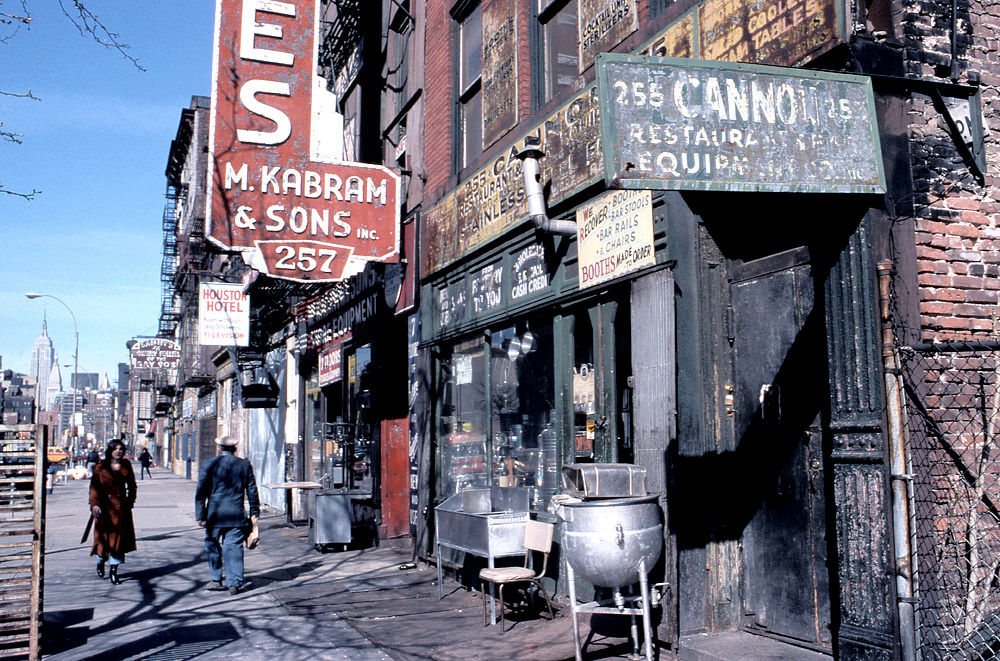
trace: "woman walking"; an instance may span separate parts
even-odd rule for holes
[[[91,555],[97,555],[97,575],[104,578],[106,564],[111,564],[108,569],[111,582],[116,585],[122,582],[118,574],[119,565],[123,563],[125,554],[136,549],[135,532],[132,511],[136,497],[136,482],[131,463],[124,458],[125,447],[122,441],[116,439],[109,443],[104,459],[95,466],[90,486],[89,500],[94,523],[93,545]]]

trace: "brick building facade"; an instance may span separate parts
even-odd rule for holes
[[[991,469],[999,460],[990,444],[996,393],[997,190],[997,10],[987,3],[783,3],[431,0],[425,4],[424,190],[421,233],[421,314],[432,418],[421,431],[431,462],[423,499],[434,506],[460,488],[530,483],[544,496],[531,508],[548,517],[546,474],[505,472],[509,459],[559,468],[578,462],[630,462],[644,467],[665,511],[664,558],[655,578],[671,586],[657,630],[662,644],[683,658],[697,658],[697,634],[764,635],[789,659],[803,646],[842,659],[940,658],[989,644],[998,630],[995,589],[987,585],[997,550]],[[585,167],[616,147],[605,134],[580,138],[579,110],[594,116],[614,106],[600,90],[587,95],[597,76],[594,51],[742,62],[863,75],[872,83],[886,183],[884,194],[756,193],[738,187],[652,192],[656,266],[588,291],[578,280],[578,242],[526,224],[525,190],[510,172],[529,135],[542,137],[541,177],[549,216],[570,221],[615,183]],[[490,126],[504,108],[483,94],[497,88],[489,60],[503,33],[487,26],[510,25],[516,37],[501,55],[513,66],[513,118],[494,131]],[[543,285],[526,299],[518,295],[518,275],[537,253]],[[876,263],[888,264],[894,276],[884,282],[891,334],[881,335]],[[579,45],[594,24],[610,37],[591,50]],[[973,559],[935,565],[935,559],[965,548]],[[802,598],[778,593],[777,584],[802,586]],[[556,570],[552,587],[566,598],[565,573]],[[950,584],[931,578],[942,566],[956,577]],[[634,11],[633,28],[603,27],[621,21]],[[962,542],[938,533],[944,528],[961,531]],[[557,26],[576,27],[562,45]],[[465,401],[482,397],[483,416]]]

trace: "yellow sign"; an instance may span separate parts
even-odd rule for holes
[[[647,190],[622,191],[609,192],[577,211],[577,222],[579,285],[581,289],[593,286],[655,263],[651,192]]]

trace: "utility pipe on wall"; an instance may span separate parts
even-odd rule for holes
[[[902,379],[899,359],[895,347],[891,318],[890,289],[893,265],[887,260],[877,264],[878,273],[882,329],[882,348],[889,442],[892,518],[897,594],[897,604],[900,627],[901,660],[906,661],[916,661],[916,632],[914,607],[913,570],[910,525],[910,483],[913,477],[907,470]]]
[[[524,183],[530,217],[536,229],[544,232],[567,236],[576,236],[577,228],[575,221],[563,220],[553,220],[548,217],[542,187],[539,179],[540,167],[538,161],[544,154],[540,148],[538,139],[529,137],[525,141],[525,147],[516,156],[522,160]]]

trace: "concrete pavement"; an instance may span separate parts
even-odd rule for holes
[[[97,577],[89,543],[79,543],[87,518],[87,483],[79,480],[57,485],[48,497],[45,558],[43,656],[50,661],[239,659],[243,661],[366,660],[506,661],[561,661],[574,659],[572,630],[567,608],[552,621],[547,616],[508,620],[505,634],[496,626],[482,627],[482,603],[477,594],[460,588],[453,579],[445,579],[445,599],[438,599],[435,568],[419,563],[413,569],[400,569],[412,561],[409,545],[384,543],[378,548],[321,553],[309,544],[307,526],[286,527],[283,514],[266,508],[261,520],[262,540],[260,548],[246,552],[246,575],[251,585],[237,596],[204,590],[209,578],[202,545],[203,533],[193,519],[194,482],[154,468],[154,479],[140,480],[135,511],[138,551],[129,554],[120,573],[125,582],[117,587]],[[626,639],[596,637],[588,648],[587,659],[625,659],[632,648]],[[581,615],[584,636],[589,631]]]

